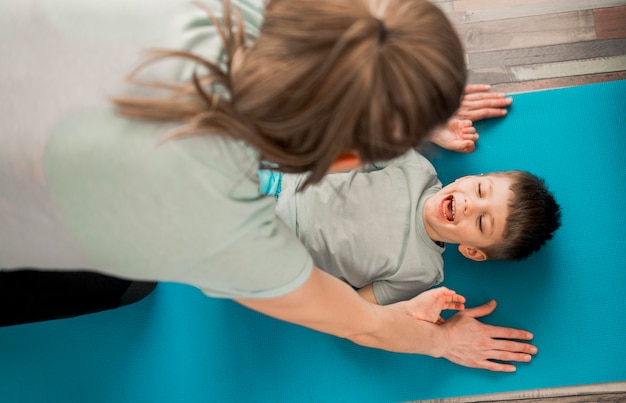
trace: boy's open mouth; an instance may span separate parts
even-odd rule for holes
[[[449,222],[453,222],[454,221],[455,213],[455,203],[454,198],[451,194],[443,200],[441,204],[442,213],[445,219],[449,221]]]

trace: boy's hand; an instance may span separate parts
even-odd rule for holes
[[[460,107],[456,114],[453,118],[464,119],[470,120],[473,122],[487,118],[501,117],[507,115],[507,108],[512,102],[512,98],[508,97],[503,93],[495,93],[487,92],[492,88],[488,85],[479,84],[477,85],[466,85],[465,92]]]
[[[444,287],[441,287],[428,290],[409,300],[390,305],[389,307],[400,310],[412,318],[438,324],[444,323],[444,319],[440,315],[442,310],[461,310],[465,309],[465,298],[454,291]]]
[[[430,141],[445,149],[459,152],[470,153],[475,150],[475,142],[478,140],[479,136],[474,127],[471,120],[462,120],[452,117],[447,123],[445,127],[435,131],[431,136]]]

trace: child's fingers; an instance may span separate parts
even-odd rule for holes
[[[453,122],[454,122],[453,125],[449,126],[449,130],[454,133],[457,132],[462,132],[467,130],[471,128],[473,128],[473,123],[471,120],[463,118],[463,119],[459,118],[455,118]]]
[[[465,139],[471,139],[478,138],[478,135],[476,129],[473,127],[466,127],[461,130],[461,135],[463,136],[468,136],[463,138]]]
[[[438,293],[440,297],[443,297],[443,301],[446,303],[460,304],[464,304],[466,302],[466,298],[463,295],[456,293],[456,291],[450,289],[444,286],[428,290],[434,293]]]
[[[465,298],[461,296],[455,295],[450,299],[446,301],[445,306],[450,306],[452,307],[464,305],[465,301]]]
[[[438,287],[430,289],[429,291],[439,295],[452,295],[456,293],[444,286],[440,286],[442,287]]]
[[[454,291],[453,290],[454,294],[450,296],[449,304],[455,306],[464,306],[466,299],[463,295],[458,294]]]
[[[476,146],[474,141],[472,140],[466,140],[462,146],[460,147],[459,151],[462,152],[466,153],[470,153],[474,151]]]
[[[465,305],[460,303],[450,303],[441,310],[453,310],[460,311],[465,309]]]
[[[450,294],[451,299],[450,297],[449,301],[454,302],[460,302],[464,303],[466,299],[465,298],[463,295],[459,294],[454,291],[451,292],[454,294]]]
[[[476,145],[473,143],[476,143],[479,139],[479,135],[476,133],[473,134],[463,134],[462,136],[463,144],[461,148],[466,148],[471,145],[469,144]]]

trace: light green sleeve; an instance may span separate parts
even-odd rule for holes
[[[171,141],[158,145],[158,139],[172,127],[116,117],[108,98],[126,93],[125,76],[142,62],[145,48],[187,49],[207,57],[221,53],[205,13],[187,0],[161,0],[157,6],[152,0],[113,0],[97,3],[74,0],[34,0],[30,2],[0,2],[0,33],[5,39],[0,47],[0,143],[0,268],[30,267],[72,270],[88,269],[123,277],[189,283],[214,296],[268,298],[294,290],[307,279],[313,263],[294,235],[274,216],[272,199],[259,197],[255,172],[257,164],[256,153],[238,142],[217,136]],[[181,61],[163,64],[147,72],[147,78],[177,79],[190,73],[193,67]],[[252,35],[261,23],[262,3],[238,0]]]

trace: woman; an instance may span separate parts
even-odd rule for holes
[[[36,28],[11,27],[26,40],[40,33],[26,54],[18,44],[2,66],[21,102],[8,102],[2,133],[5,149],[2,168],[3,192],[0,265],[7,270],[26,267],[68,269],[88,268],[109,275],[146,281],[174,281],[194,285],[210,296],[234,299],[245,306],[277,318],[385,350],[443,357],[459,364],[502,371],[514,371],[513,365],[489,361],[528,361],[537,350],[529,344],[502,339],[530,340],[529,332],[483,325],[474,319],[492,312],[494,302],[459,313],[441,326],[409,317],[410,301],[399,310],[368,304],[352,288],[314,267],[307,252],[273,212],[273,199],[259,196],[256,170],[261,159],[286,172],[310,172],[309,184],[316,182],[327,171],[348,169],[367,162],[392,158],[421,143],[434,126],[444,123],[458,107],[466,78],[461,44],[443,14],[427,1],[397,0],[365,2],[361,0],[274,0],[268,5],[257,39],[252,43],[241,27],[254,20],[255,7],[242,1],[241,14],[217,24],[224,47],[220,53],[207,20],[187,5],[171,0],[155,10],[145,5],[135,22],[132,13],[112,18],[101,12],[92,18],[73,18],[81,3],[69,1],[72,7],[52,8],[46,1],[31,9],[19,5],[7,11],[36,19]],[[184,51],[154,52],[155,57],[169,60],[134,76],[135,81],[149,87],[115,99],[119,114],[141,119],[129,121],[101,103],[102,94],[115,94],[114,76],[135,61],[134,52],[148,43],[202,53],[200,57]],[[32,54],[41,54],[42,73],[23,79],[22,68]],[[231,15],[227,2],[223,14]]]

